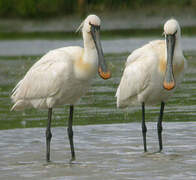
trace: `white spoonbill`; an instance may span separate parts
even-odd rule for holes
[[[110,78],[110,73],[107,69],[104,58],[99,36],[101,20],[95,15],[89,15],[80,26],[82,29],[84,44],[84,48],[76,46],[66,47],[61,48],[50,51],[45,55],[31,67],[24,77],[16,86],[13,90],[11,98],[14,103],[12,110],[21,110],[32,107],[37,109],[44,108],[48,108],[48,121],[46,131],[46,160],[50,162],[50,143],[52,136],[51,130],[52,108],[53,108],[59,105],[70,104],[70,113],[68,123],[68,128],[67,128],[71,151],[72,156],[71,160],[75,160],[75,155],[73,141],[73,134],[72,125],[74,105],[84,93],[88,90],[90,81],[95,75],[98,70],[100,76],[104,79]]]
[[[165,40],[157,40],[150,42],[142,47],[134,51],[128,56],[125,69],[120,83],[117,90],[116,94],[117,100],[117,107],[122,108],[133,105],[142,105],[142,130],[144,147],[144,151],[147,152],[146,141],[146,135],[147,129],[145,123],[145,104],[150,105],[161,103],[160,115],[158,120],[157,127],[158,136],[159,142],[159,150],[162,151],[162,121],[164,108],[165,104],[173,93],[182,78],[183,73],[186,65],[186,61],[183,55],[181,47],[181,32],[180,27],[178,23],[175,19],[169,19],[164,25],[164,30]]]

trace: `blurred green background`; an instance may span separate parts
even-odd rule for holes
[[[150,9],[151,14],[158,13],[163,9],[177,9],[181,11],[185,8],[190,8],[193,12],[196,8],[196,0],[0,0],[0,17],[8,18],[12,17],[16,18],[45,18],[59,16],[78,14],[84,17],[88,13],[96,11],[97,12],[120,10],[139,10]]]
[[[116,108],[115,92],[124,68],[125,60],[132,50],[137,48],[151,40],[163,38],[163,25],[167,19],[173,17],[178,20],[182,29],[183,45],[186,51],[186,56],[189,61],[189,70],[186,76],[186,80],[171,100],[166,107],[166,112],[164,117],[164,121],[195,121],[196,79],[196,48],[195,44],[196,40],[196,0],[0,0],[0,129],[7,129],[27,127],[45,127],[47,116],[47,111],[40,111],[33,109],[17,112],[9,112],[12,105],[10,98],[11,91],[17,83],[34,63],[49,50],[72,45],[82,45],[82,38],[81,33],[75,33],[75,31],[87,15],[92,13],[98,15],[102,21],[101,26],[101,38],[105,56],[112,73],[113,78],[106,82],[97,77],[93,82],[88,94],[81,98],[80,102],[76,107],[76,111],[74,115],[74,123],[82,125],[87,124],[96,124],[130,122],[141,120],[141,107],[133,108],[125,112]],[[53,118],[53,126],[64,126],[67,119],[68,109],[63,106],[54,110]],[[156,106],[147,110],[147,121],[157,121],[158,112],[160,107]]]

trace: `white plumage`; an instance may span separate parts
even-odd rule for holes
[[[49,52],[45,55],[37,62],[33,65],[23,78],[16,86],[13,90],[11,98],[15,104],[12,108],[12,110],[21,110],[25,108],[31,107],[38,108],[51,108],[59,105],[68,104],[75,104],[79,99],[88,89],[90,80],[94,77],[98,69],[98,56],[96,46],[91,35],[91,25],[88,23],[91,23],[96,26],[100,26],[101,21],[97,16],[93,15],[89,15],[82,24],[83,29],[82,30],[84,42],[84,48],[78,47],[66,47],[53,50]]]
[[[169,98],[174,92],[175,88],[169,91],[163,87],[163,83],[165,75],[167,62],[167,58],[166,41],[164,40],[155,40],[134,51],[128,56],[124,72],[120,83],[116,93],[117,101],[117,107],[126,107],[130,105],[139,105],[143,102],[151,105],[159,103],[162,101],[167,102]],[[180,34],[180,29],[178,29],[178,33],[176,35],[176,42],[173,60],[173,72],[177,87],[182,78],[183,73],[186,66],[186,61],[183,55],[180,42],[181,37]],[[169,20],[176,24],[174,20]]]
[[[48,108],[48,122],[46,132],[46,140],[47,148],[46,157],[47,161],[50,161],[50,143],[52,136],[51,130],[50,130],[52,114],[52,108],[53,108],[59,105],[70,104],[70,114],[68,124],[68,133],[70,144],[71,151],[72,155],[72,160],[75,160],[75,155],[73,143],[73,132],[72,128],[73,112],[73,105],[78,101],[81,96],[85,94],[89,87],[91,79],[95,76],[96,72],[99,72],[99,75],[104,79],[110,78],[110,73],[107,69],[104,58],[99,36],[100,26],[101,22],[99,18],[95,15],[89,15],[85,20],[80,26],[79,29],[82,28],[82,31],[84,43],[84,48],[76,46],[72,47],[66,47],[53,50],[44,55],[39,61],[34,64],[26,74],[23,79],[19,81],[19,82],[13,90],[11,98],[14,103],[12,110],[20,110],[31,107],[39,109],[42,108]]]
[[[126,65],[119,85],[116,93],[117,101],[117,107],[124,108],[129,106],[142,105],[142,130],[144,146],[144,151],[147,152],[146,139],[146,135],[147,129],[145,123],[145,104],[150,105],[161,103],[160,115],[158,121],[157,125],[159,144],[159,150],[162,151],[162,121],[164,109],[165,104],[174,92],[179,83],[182,79],[184,72],[186,68],[186,61],[183,55],[181,47],[181,32],[180,27],[177,21],[172,19],[165,22],[164,28],[165,40],[157,40],[150,42],[142,47],[132,52],[127,59]]]
[[[38,62],[33,65],[24,77],[16,86],[12,94],[12,98],[15,103],[12,109],[20,110],[26,108],[30,107],[39,108],[50,108],[54,107],[58,105],[69,104],[75,104],[77,101],[86,91],[88,89],[90,80],[96,72],[97,63],[93,64],[92,69],[94,65],[94,72],[86,72],[84,79],[77,74],[77,69],[74,67],[77,61],[79,61],[83,53],[83,49],[80,47],[65,47],[67,48],[62,48],[51,51],[41,58]]]

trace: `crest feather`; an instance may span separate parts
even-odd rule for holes
[[[76,32],[78,32],[82,30],[84,24],[84,20],[77,29]]]

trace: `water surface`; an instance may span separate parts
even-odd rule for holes
[[[52,129],[53,135],[51,146],[51,155],[52,163],[45,163],[45,140],[44,135],[45,129],[41,128],[33,128],[9,130],[4,130],[0,131],[1,142],[0,143],[0,179],[7,180],[20,180],[25,179],[40,180],[98,180],[102,179],[109,180],[125,180],[129,179],[134,180],[150,180],[154,179],[159,180],[195,180],[196,176],[196,146],[195,142],[196,132],[196,123],[192,122],[180,123],[181,122],[174,123],[164,122],[163,140],[164,150],[162,153],[155,153],[158,149],[158,145],[156,131],[156,123],[147,123],[148,130],[147,141],[149,153],[143,153],[143,147],[141,133],[141,127],[140,123],[134,123],[103,125],[74,126],[75,137],[74,135],[76,155],[77,160],[72,164],[69,163],[70,155],[69,143],[66,134],[66,129],[62,127],[57,127]]]
[[[120,54],[116,52],[108,44],[109,54],[105,55],[112,73],[112,79],[105,81],[97,77],[93,80],[92,85],[88,92],[75,107],[74,118],[74,137],[77,161],[73,164],[69,164],[70,152],[66,129],[69,106],[64,106],[54,109],[52,124],[52,128],[53,136],[51,148],[51,163],[45,163],[45,129],[47,117],[47,110],[39,110],[31,109],[20,112],[9,112],[12,105],[9,97],[12,90],[16,84],[24,75],[27,71],[40,57],[37,53],[32,57],[29,46],[25,49],[24,43],[18,50],[24,47],[21,51],[5,48],[5,54],[1,54],[0,61],[0,134],[1,139],[0,144],[0,179],[9,180],[14,180],[29,179],[38,180],[42,179],[57,180],[72,179],[76,180],[107,179],[125,179],[166,180],[170,179],[175,180],[196,180],[196,147],[195,143],[196,131],[196,93],[196,51],[187,50],[185,54],[189,65],[185,78],[181,86],[167,104],[165,110],[163,128],[164,126],[163,137],[164,150],[163,153],[153,153],[158,150],[158,146],[156,130],[156,123],[159,111],[159,106],[148,107],[146,111],[146,117],[148,130],[147,141],[149,152],[144,154],[141,133],[141,107],[136,107],[123,110],[116,109],[115,98],[115,93],[123,72],[124,64],[128,54],[121,50]],[[121,49],[127,49],[125,41],[119,41]],[[16,47],[21,45],[16,43],[14,46],[6,45],[10,48]],[[134,41],[130,41],[133,45],[132,48],[136,48],[139,44],[134,45]],[[22,57],[23,51],[27,50],[26,55]],[[37,49],[42,49],[39,45]],[[86,126],[76,126],[78,125],[88,125]],[[100,125],[91,125],[93,124],[102,124]]]
[[[98,76],[93,80],[92,85],[88,92],[75,107],[74,120],[74,124],[86,125],[89,124],[99,124],[118,123],[140,121],[141,117],[140,107],[136,107],[125,110],[116,110],[115,93],[123,71],[125,61],[128,54],[110,54],[106,56],[110,68],[112,72],[112,79],[105,81],[98,77]],[[6,129],[32,127],[45,127],[47,116],[47,110],[37,110],[31,109],[20,112],[9,112],[12,104],[9,98],[11,91],[19,80],[23,77],[26,72],[39,57],[37,56],[25,56],[21,57],[18,56],[14,57],[0,57],[0,108],[0,129]],[[195,121],[196,119],[196,79],[196,62],[195,60],[196,56],[194,52],[190,53],[186,53],[189,65],[185,78],[181,86],[170,100],[165,110],[164,121]],[[66,124],[69,106],[62,106],[54,110],[52,126],[65,126]],[[159,110],[159,106],[147,108],[147,121],[156,121]]]
[[[23,39],[25,40],[1,40],[0,43],[0,56],[20,56],[24,55],[27,56],[32,55],[36,56],[42,54],[44,54],[49,51],[49,50],[67,46],[83,46],[83,41],[81,40],[59,39],[61,40],[53,39],[54,40],[48,39],[39,39],[27,40]],[[108,39],[102,39],[101,44],[102,42],[103,49],[105,54],[112,53],[123,53],[132,52],[133,50],[138,48],[142,46],[150,41],[158,39],[162,39],[164,38],[159,36],[157,37],[132,37],[130,38],[129,36],[120,39],[116,38]],[[182,46],[184,51],[196,51],[196,45],[195,47],[196,37],[194,36],[192,37],[183,37],[182,42]]]

